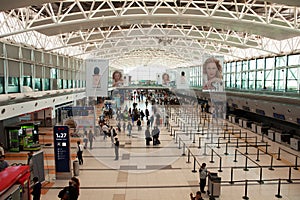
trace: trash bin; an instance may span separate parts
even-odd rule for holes
[[[76,159],[74,162],[73,160],[73,172],[74,176],[79,176],[79,163]]]
[[[208,194],[213,197],[218,197],[220,196],[221,188],[221,177],[218,177],[217,173],[209,173],[208,178]]]

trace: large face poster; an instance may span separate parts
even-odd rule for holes
[[[175,86],[176,78],[176,71],[167,70],[167,71],[163,73],[161,79],[162,77],[162,85],[164,86],[173,87]]]
[[[223,91],[224,89],[223,79],[222,72],[224,57],[220,56],[205,56],[203,60],[204,60],[203,67],[203,75],[202,73],[203,81],[203,90],[216,91]]]
[[[112,87],[120,87],[124,86],[125,81],[126,77],[125,75],[123,78],[123,74],[124,74],[122,70],[117,70],[113,72],[112,75]]]
[[[177,89],[188,89],[189,87],[189,69],[185,69],[181,68],[182,69],[177,69],[176,83]]]
[[[108,96],[108,73],[109,75],[108,69],[109,61],[107,60],[93,59],[90,59],[86,60],[86,95],[95,97],[96,96]]]

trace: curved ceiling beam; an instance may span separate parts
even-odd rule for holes
[[[171,6],[166,2],[153,5],[153,0],[151,6],[142,6],[139,4],[126,4],[125,7],[115,7],[110,1],[104,2],[98,7],[93,10],[88,7],[83,10],[83,2],[78,1],[67,11],[59,13],[47,12],[49,16],[45,18],[45,14],[41,12],[39,16],[35,16],[34,19],[23,19],[26,27],[21,30],[14,30],[10,33],[0,35],[0,37],[5,37],[14,34],[35,30],[40,32],[49,36],[80,30],[88,30],[92,28],[103,27],[107,27],[117,25],[146,24],[185,24],[189,25],[213,27],[220,29],[231,30],[264,36],[268,38],[280,40],[298,36],[300,35],[299,22],[294,20],[298,18],[298,8],[290,7],[279,5],[242,3],[221,1],[216,2],[214,1],[193,1],[180,8],[175,8]],[[53,10],[51,4],[48,4],[43,7],[46,10]],[[76,11],[71,11],[76,6],[80,7]],[[18,11],[14,15],[21,15]],[[68,7],[71,7],[69,2]],[[286,10],[289,12],[284,12]]]
[[[93,42],[100,42],[104,40],[109,40],[129,38],[132,39],[144,37],[166,38],[171,38],[175,39],[178,38],[190,40],[205,40],[218,42],[232,46],[240,48],[254,48],[259,46],[257,38],[251,39],[257,36],[250,36],[240,35],[232,31],[227,31],[227,33],[222,33],[215,29],[211,28],[208,30],[200,30],[196,27],[192,27],[188,29],[178,27],[170,28],[160,28],[156,27],[148,28],[133,27],[127,28],[116,28],[112,27],[107,31],[92,31],[84,33],[72,33],[68,38],[67,35],[64,39],[64,45],[77,46],[86,43]],[[62,48],[65,46],[57,47],[58,48]]]
[[[28,7],[34,5],[41,5],[47,3],[52,3],[60,1],[64,1],[62,0],[1,0],[0,12],[1,11],[5,11],[18,8]]]

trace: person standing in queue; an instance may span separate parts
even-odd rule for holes
[[[77,141],[77,156],[79,163],[79,165],[82,165],[83,163],[83,155],[82,157],[83,151],[83,147],[80,143],[80,141]]]
[[[42,186],[40,182],[39,181],[38,177],[34,177],[33,179],[34,185],[32,186],[32,190],[31,195],[33,196],[33,200],[40,200],[41,198],[41,188]]]
[[[206,163],[202,163],[202,164],[199,170],[200,176],[200,189],[202,193],[205,193],[205,190],[204,189],[206,185],[206,178],[209,172],[207,171],[206,167]]]
[[[115,149],[115,160],[118,160],[119,158],[119,141],[117,137],[115,137],[115,141],[114,145]]]

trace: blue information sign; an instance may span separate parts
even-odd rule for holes
[[[54,146],[55,164],[56,172],[70,172],[70,144],[69,131],[69,127],[67,126],[54,126]]]

